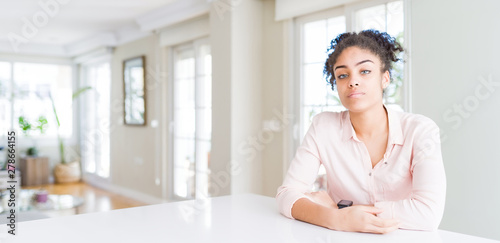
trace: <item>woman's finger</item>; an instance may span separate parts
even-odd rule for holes
[[[399,225],[399,221],[395,219],[382,219],[377,217],[373,217],[372,220],[372,224],[376,226],[385,228],[390,227],[394,227],[394,226],[398,227]]]
[[[369,224],[368,226],[367,224],[366,231],[363,232],[372,233],[383,234],[391,232],[399,228],[398,227],[398,226],[382,227],[377,226],[373,224]]]

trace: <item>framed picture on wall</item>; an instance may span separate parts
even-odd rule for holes
[[[146,123],[146,109],[145,76],[145,56],[142,56],[128,59],[123,62],[123,71],[124,103],[124,124],[129,125],[144,126]]]

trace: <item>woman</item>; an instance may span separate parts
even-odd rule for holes
[[[446,189],[446,181],[440,146],[439,129],[433,121],[421,115],[393,111],[383,105],[383,91],[389,84],[391,79],[390,74],[392,63],[398,61],[397,54],[404,49],[389,34],[367,29],[359,33],[343,33],[332,41],[329,54],[324,71],[332,88],[337,87],[340,100],[347,111],[341,112],[324,112],[315,116],[309,129],[291,164],[282,186],[278,190],[277,199],[281,213],[288,217],[336,230],[378,233],[387,233],[399,228],[421,230],[433,230],[437,228],[443,215]],[[325,166],[327,178],[327,192],[310,192],[321,164]],[[352,201],[354,206],[342,205],[347,201],[342,201],[340,210],[337,203],[342,200]]]

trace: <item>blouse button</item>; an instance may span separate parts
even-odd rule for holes
[[[386,162],[385,160],[384,164],[388,164],[387,160]]]
[[[370,172],[369,175],[370,176],[373,174]]]

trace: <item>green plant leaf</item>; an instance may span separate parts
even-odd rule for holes
[[[57,129],[59,145],[59,150],[62,164],[66,164],[66,161],[64,155],[64,149],[65,151],[63,139],[61,137],[59,133],[60,123],[57,113],[56,107],[53,99],[51,93],[49,93],[49,97],[51,101],[54,114],[57,121],[58,126]],[[83,87],[74,92],[72,96],[72,100],[76,99],[78,97],[83,93],[93,88],[89,86],[85,86],[87,87]]]
[[[58,128],[60,127],[60,123],[57,113],[54,101],[52,97],[51,93],[49,93],[49,98],[50,98],[53,110],[58,126]]]
[[[73,101],[75,99],[83,93],[88,90],[92,89],[92,87],[88,86],[81,88],[73,93],[72,97]]]
[[[36,129],[39,129],[42,135],[43,133],[44,135],[48,122],[45,116],[41,115],[42,116],[39,116],[38,122],[38,126],[36,126]]]
[[[21,128],[24,135],[27,136],[29,135],[29,131],[32,129],[32,125],[29,122],[24,116],[20,116],[18,119],[18,123],[20,128]]]

